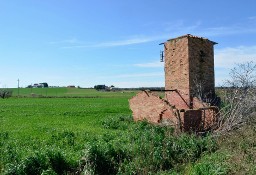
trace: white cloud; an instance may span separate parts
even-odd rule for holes
[[[228,79],[230,78],[229,75],[230,69],[231,69],[236,66],[237,63],[242,63],[250,61],[256,61],[256,45],[254,46],[246,46],[232,47],[234,48],[229,47],[221,49],[217,49],[215,52],[215,81],[217,86],[223,85],[223,82]]]
[[[197,22],[193,25],[191,25],[185,26],[183,21],[179,21],[178,23],[168,23],[164,24],[164,27],[162,31],[166,31],[164,32],[159,34],[149,35],[147,36],[143,35],[137,35],[128,37],[128,39],[113,41],[108,41],[96,43],[86,44],[81,44],[65,46],[61,47],[61,48],[65,49],[76,48],[90,48],[97,47],[95,48],[102,47],[114,47],[131,45],[138,44],[146,43],[159,40],[165,40],[170,39],[170,33],[172,33],[172,36],[175,37],[181,35],[188,34],[186,33],[191,33],[200,27],[201,23],[202,22]]]
[[[236,63],[241,63],[249,61],[256,61],[256,45],[254,46],[241,46],[232,48],[230,47],[225,48],[221,49],[217,49],[215,52],[215,67],[220,68],[229,68],[227,69],[234,67]]]
[[[154,68],[164,67],[164,63],[162,62],[160,62],[160,59],[159,61],[144,63],[134,64],[134,66],[139,67]]]
[[[207,28],[204,30],[198,32],[194,32],[197,33],[198,35],[209,36],[224,36],[237,34],[241,34],[256,33],[256,28],[254,27],[249,27],[237,25],[232,25],[234,26],[221,26],[217,27]]]
[[[81,48],[98,47],[109,47],[124,46],[136,44],[146,43],[152,41],[156,40],[152,37],[136,37],[138,38],[134,38],[123,40],[115,41],[103,42],[94,44],[78,45],[65,46],[61,48],[67,49],[68,48]]]
[[[163,26],[163,30],[164,30],[169,33],[168,34],[168,35],[165,34],[161,36],[158,37],[162,38],[164,36],[163,40],[169,37],[170,37],[170,32],[174,38],[175,37],[186,34],[191,34],[208,37],[215,36],[224,36],[237,34],[241,34],[256,33],[256,27],[253,23],[252,25],[249,20],[245,20],[244,22],[239,23],[235,23],[231,25],[227,26],[223,25],[224,26],[215,26],[207,27],[203,26],[203,22],[201,21],[196,21],[194,24],[190,25],[186,25],[184,21],[179,21],[172,23],[164,23]],[[252,16],[252,17],[247,18],[251,20],[256,19],[256,16]]]
[[[59,41],[54,41],[48,43],[50,44],[81,44],[81,43],[78,39],[74,38],[70,38],[72,39],[68,39]]]
[[[152,38],[134,38],[132,39],[122,40],[118,41],[114,41],[110,42],[100,43],[95,46],[99,47],[106,47],[121,46],[128,45],[137,44],[149,42],[153,40]]]
[[[229,74],[229,70],[225,69],[215,69],[215,86],[223,86],[225,81],[229,79],[230,78]]]
[[[71,38],[71,39],[54,42],[49,42],[52,44],[67,44],[67,46],[62,46],[63,49],[76,48],[109,47],[114,47],[131,45],[138,44],[146,43],[159,40],[163,40],[170,39],[170,37],[175,37],[186,34],[190,33],[191,34],[208,37],[215,36],[224,36],[237,34],[241,34],[256,33],[256,26],[249,21],[256,19],[256,16],[252,16],[247,18],[248,19],[241,23],[238,23],[227,26],[220,26],[204,27],[202,21],[197,21],[191,25],[186,25],[183,20],[174,22],[170,22],[159,24],[158,25],[162,27],[160,31],[162,31],[161,33],[148,35],[139,35],[127,37],[128,38],[123,40],[109,41],[104,41],[96,43],[87,43],[79,41],[75,38]]]
[[[247,18],[250,20],[255,20],[256,18],[256,16],[251,16]]]

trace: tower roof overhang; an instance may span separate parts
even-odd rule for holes
[[[196,38],[211,42],[213,45],[217,44],[219,43],[210,40],[206,38],[193,35],[189,34],[188,34],[175,38],[173,38],[166,41],[174,41],[178,39],[187,38]],[[161,43],[159,45],[163,44],[165,43]]]

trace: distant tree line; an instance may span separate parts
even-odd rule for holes
[[[48,83],[44,82],[45,83],[38,83],[40,84],[35,83],[34,85],[28,85],[27,88],[48,88],[48,86],[49,88]]]

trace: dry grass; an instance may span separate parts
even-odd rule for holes
[[[221,151],[226,152],[230,155],[227,163],[229,164],[230,174],[256,174],[256,120],[256,115],[254,112],[253,117],[254,115],[253,120],[252,120],[246,125],[239,129],[233,131],[226,135],[219,138],[219,143]]]

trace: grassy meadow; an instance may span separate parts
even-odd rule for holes
[[[0,174],[123,174],[226,174],[245,173],[252,174],[256,172],[255,162],[255,127],[251,127],[244,132],[242,137],[235,133],[232,137],[213,138],[210,136],[201,137],[185,134],[177,135],[172,128],[156,126],[143,122],[133,122],[128,101],[137,92],[101,92],[91,89],[61,88],[21,89],[17,98],[18,89],[13,89],[13,97],[6,99],[0,99]]]

